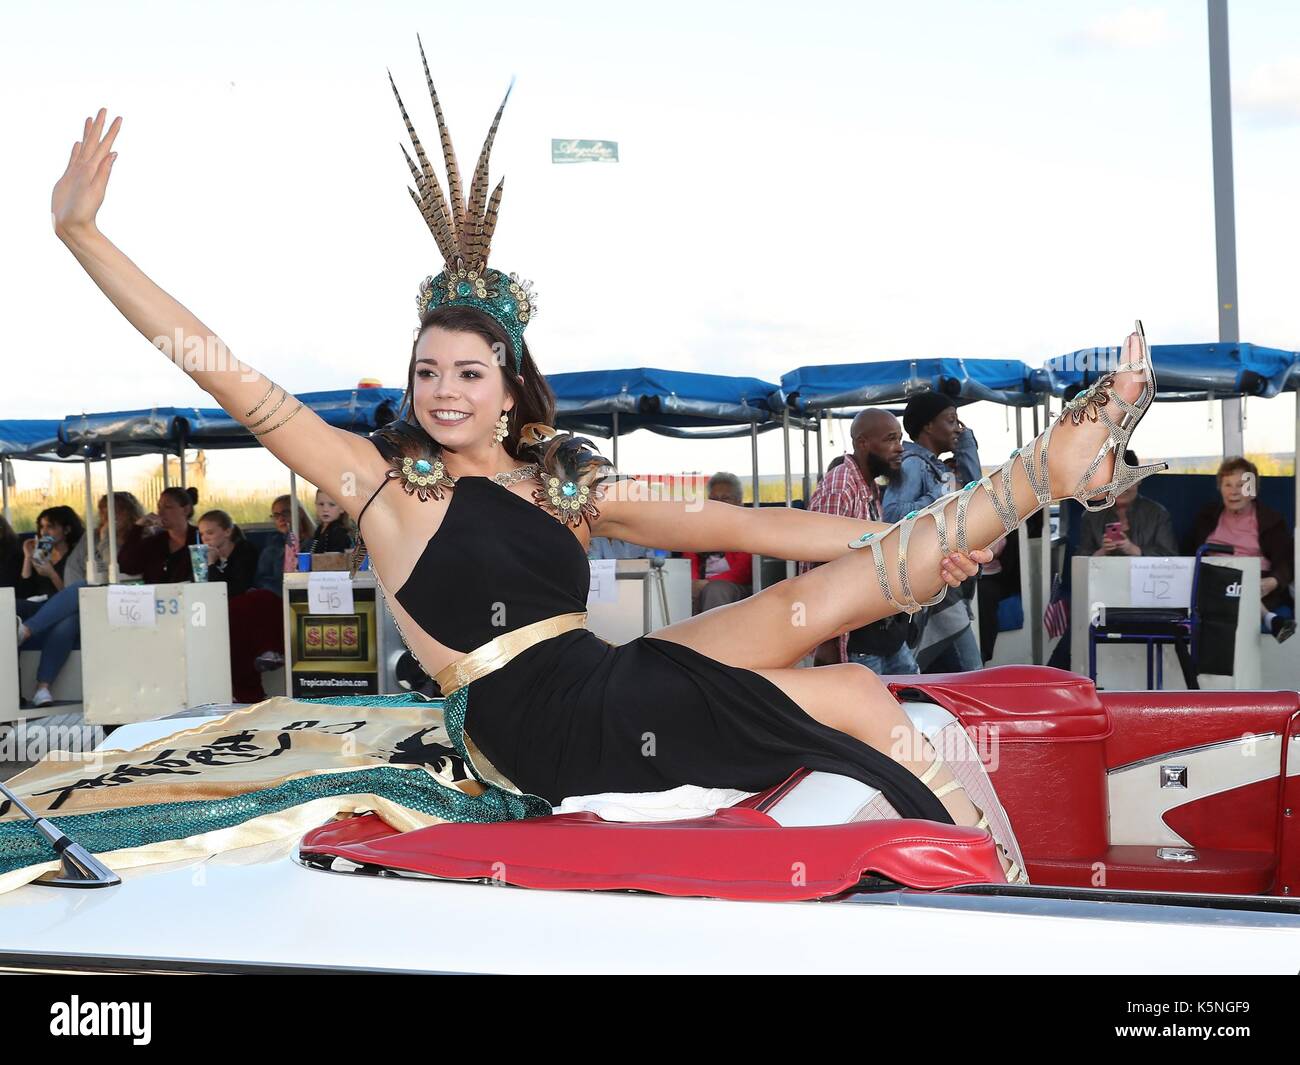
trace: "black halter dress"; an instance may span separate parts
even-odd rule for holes
[[[760,791],[778,784],[801,767],[848,775],[879,789],[902,816],[954,823],[938,799],[905,767],[859,740],[815,720],[770,681],[751,670],[724,665],[679,643],[644,636],[617,647],[582,628],[531,645],[502,667],[468,684],[465,729],[488,760],[523,791],[558,805],[565,797],[598,793],[662,791],[686,784]],[[568,527],[539,506],[486,477],[459,477],[443,520],[395,598],[431,638],[466,653],[504,633],[553,616],[586,610],[591,569],[580,541]]]

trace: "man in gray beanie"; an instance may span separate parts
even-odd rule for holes
[[[905,441],[899,474],[892,479],[884,495],[882,517],[891,524],[982,475],[974,433],[960,422],[953,398],[938,392],[922,392],[910,398],[904,410],[903,425],[911,440]],[[982,659],[967,598],[962,589],[950,588],[945,598],[928,610],[915,656],[923,673],[960,672],[981,669]],[[953,453],[955,472],[939,458],[947,452]]]

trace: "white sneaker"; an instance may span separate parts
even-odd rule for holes
[[[31,703],[34,708],[43,707],[52,704],[54,700],[49,688],[38,688],[31,699]]]
[[[30,631],[24,623],[20,621],[17,627],[17,641],[20,646],[30,637]]]

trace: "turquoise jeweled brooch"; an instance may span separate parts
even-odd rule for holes
[[[599,518],[599,512],[591,498],[590,487],[553,475],[543,475],[539,477],[542,486],[532,493],[535,500],[567,525],[578,526],[585,519],[590,523]]]
[[[386,476],[397,479],[408,495],[415,495],[423,502],[430,498],[437,500],[443,499],[443,487],[454,487],[454,480],[447,475],[443,462],[439,459],[432,459],[403,457],[391,459],[392,468]]]

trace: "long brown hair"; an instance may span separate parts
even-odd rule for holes
[[[146,514],[145,509],[137,497],[129,491],[115,490],[113,494],[114,502],[115,516],[123,516],[129,519],[130,523],[134,524]],[[107,493],[99,498],[97,505],[104,506],[107,513]],[[102,537],[107,538],[107,524],[99,529]]]
[[[454,332],[473,334],[481,338],[496,352],[503,352],[507,355],[500,367],[506,389],[516,402],[508,414],[508,432],[501,444],[513,458],[522,459],[519,430],[530,422],[554,423],[556,404],[554,393],[538,369],[525,341],[522,346],[521,383],[513,372],[513,348],[508,334],[489,314],[471,306],[444,305],[425,312],[411,349],[406,391],[399,409],[399,418],[371,435],[392,445],[397,454],[406,457],[417,457],[440,451],[440,446],[417,422],[413,408],[417,348],[423,333],[434,326]]]
[[[65,530],[65,550],[70,552],[84,534],[84,525],[79,515],[71,508],[65,505],[57,505],[41,511],[38,515],[36,523],[36,528],[39,535],[40,524],[42,520],[62,526]]]

